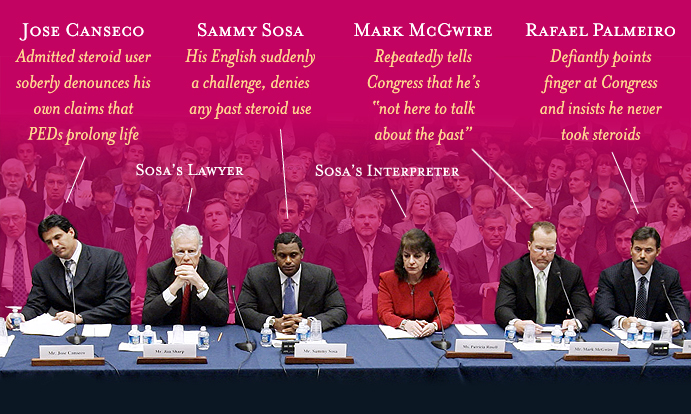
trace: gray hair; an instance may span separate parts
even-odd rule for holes
[[[198,246],[201,250],[203,243],[203,239],[197,227],[183,224],[181,224],[175,228],[171,236],[171,247],[174,251],[175,245],[175,240],[181,237],[185,236],[191,238],[197,237],[198,242]]]
[[[184,191],[184,187],[177,182],[170,181],[163,186],[161,194],[161,199],[166,199],[171,196],[173,197],[180,196],[185,197]]]
[[[439,232],[444,231],[452,235],[455,235],[457,227],[456,226],[456,221],[450,213],[446,212],[441,212],[436,214],[431,217],[427,226],[429,227],[429,231],[434,234],[438,234]]]
[[[580,206],[570,205],[563,208],[559,214],[559,222],[563,219],[571,219],[578,218],[580,227],[584,227],[586,220],[586,216],[584,212]]]
[[[6,168],[14,167],[18,167],[24,173],[26,173],[26,168],[22,162],[18,159],[14,158],[8,158],[2,165],[0,169],[0,171],[4,172],[8,169]]]
[[[317,185],[309,181],[302,181],[295,186],[295,192],[297,193],[301,188],[306,187],[312,187],[316,190],[317,194],[319,193]]]

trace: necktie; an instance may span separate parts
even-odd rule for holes
[[[362,309],[372,310],[372,295],[378,292],[378,287],[374,284],[372,270],[372,248],[371,244],[367,243],[364,247],[364,253],[366,268],[367,275],[367,279],[362,292]]]
[[[190,300],[191,288],[190,284],[185,284],[183,291],[182,303],[181,312],[180,323],[184,325],[185,324],[189,324],[189,310]]]
[[[565,254],[564,258],[568,261],[571,262],[573,262],[571,252],[571,248],[567,248]]]
[[[495,208],[499,208],[500,205],[501,207],[503,200],[503,190],[502,188],[498,188],[496,194],[497,194],[496,199]]]
[[[600,255],[604,254],[607,250],[607,241],[604,227],[598,232],[596,240],[596,248],[598,252]]]
[[[218,243],[215,255],[215,260],[221,263],[225,266],[226,265],[225,258],[223,254],[222,249],[223,245],[219,244]]]
[[[498,282],[500,277],[499,260],[499,254],[497,250],[493,250],[493,261],[490,267],[489,272],[489,283]]]
[[[469,213],[469,212],[466,199],[463,199],[461,202],[462,209],[461,210],[461,218],[462,218],[466,217]]]
[[[110,217],[106,215],[103,219],[102,225],[103,239],[104,245],[110,235],[112,231],[112,227],[110,221]]]
[[[134,287],[135,287],[134,291],[135,295],[141,298],[144,298],[146,294],[147,270],[147,263],[148,251],[146,243],[147,239],[147,236],[142,236],[138,250],[136,262]]]
[[[27,296],[24,273],[24,261],[22,247],[18,240],[14,242],[15,248],[15,253],[13,265],[13,294],[12,298],[14,306],[24,305],[26,302]]]
[[[581,202],[580,202],[577,204],[579,208],[580,207],[583,211],[583,206]]]
[[[295,294],[292,277],[289,277],[286,281],[286,283],[284,295],[283,314],[295,314],[297,313],[295,297]]]
[[[309,223],[305,220],[304,219],[300,222],[299,227],[299,228],[301,232],[309,233]]]
[[[539,271],[537,279],[537,296],[536,307],[537,305],[536,314],[536,324],[546,324],[546,285],[545,274],[543,271]]]
[[[30,174],[27,174],[26,181],[26,185],[29,190],[32,190],[33,182],[33,180]]]
[[[640,280],[640,282],[636,300],[634,316],[637,318],[646,318],[646,308],[647,304],[646,295],[646,291],[645,287],[647,283],[647,278],[643,277]]]
[[[230,233],[231,235],[236,237],[240,237],[238,230],[240,218],[238,214],[236,213],[232,213],[231,216],[230,229]]]
[[[72,293],[72,287],[73,279],[72,266],[75,262],[72,259],[65,261],[65,277],[68,295]]]
[[[635,186],[637,198],[638,203],[639,202],[643,202],[644,200],[644,195],[642,187],[640,184],[639,179],[641,177],[636,177],[635,180]]]
[[[169,220],[166,226],[166,229],[167,231],[172,233],[172,220]]]
[[[57,214],[55,210],[52,210],[50,214],[51,215],[56,215]]]

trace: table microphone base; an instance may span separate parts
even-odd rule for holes
[[[240,349],[247,352],[253,352],[256,348],[257,347],[256,342],[252,341],[248,342],[246,342],[236,343],[235,346]]]
[[[84,342],[86,341],[87,337],[78,334],[74,334],[67,337],[66,340],[70,343],[74,345],[79,345]]]
[[[438,349],[447,350],[451,348],[451,344],[449,341],[443,340],[433,340],[435,341],[431,341],[432,345]]]
[[[574,341],[577,342],[588,342],[585,339],[580,336]]]

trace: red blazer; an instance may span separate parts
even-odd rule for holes
[[[442,326],[436,314],[435,306],[428,292],[432,291],[439,307],[442,322],[445,328],[451,325],[454,319],[454,305],[448,273],[442,269],[433,276],[422,279],[415,287],[411,296],[411,287],[405,281],[400,281],[397,275],[391,270],[380,274],[380,278],[377,311],[379,319],[382,323],[397,328],[404,319],[418,320],[425,320],[429,322],[437,322],[437,325]]]

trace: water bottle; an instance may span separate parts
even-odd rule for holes
[[[322,339],[322,328],[321,321],[316,319],[313,319],[311,325],[309,335],[309,340],[312,341],[321,341]]]
[[[22,307],[14,306],[9,306],[7,307],[12,309],[12,311],[8,316],[9,322],[10,320],[11,330],[16,331],[20,331],[21,315],[19,312],[21,308]]]
[[[562,343],[562,339],[563,335],[561,328],[561,327],[555,325],[551,333],[551,338],[552,344],[559,345]]]
[[[297,341],[307,341],[308,339],[308,331],[309,329],[307,325],[307,321],[303,319],[300,323],[298,328],[296,332],[296,337]]]
[[[668,322],[664,322],[662,328],[660,336],[660,341],[662,342],[666,342],[671,343],[672,341],[672,321],[666,321]]]
[[[137,325],[133,325],[132,324],[131,329],[128,333],[128,343],[132,345],[139,345],[141,337],[140,336],[140,332],[138,331],[138,327]]]
[[[273,332],[270,327],[269,323],[264,323],[263,327],[260,333],[261,335],[261,346],[264,347],[272,347]]]
[[[646,321],[646,325],[643,330],[643,335],[642,339],[644,343],[645,342],[649,343],[653,341],[654,334],[654,330],[652,327],[652,322],[648,321],[647,323]]]
[[[569,325],[567,330],[565,334],[564,335],[564,343],[565,345],[569,345],[570,343],[575,342],[577,334],[576,333],[573,325]]]
[[[508,342],[512,343],[516,341],[516,329],[514,323],[514,321],[510,321],[508,325],[506,326],[504,334],[504,338],[506,342]]]
[[[635,322],[631,322],[630,326],[627,331],[627,342],[632,342],[630,343],[636,342],[638,334],[637,323],[637,321],[633,321]]]
[[[146,325],[144,331],[142,335],[142,343],[145,344],[154,344],[155,338],[155,334],[152,329],[150,325]]]
[[[205,326],[202,326],[198,335],[197,349],[201,350],[208,350],[210,346],[210,338]]]

